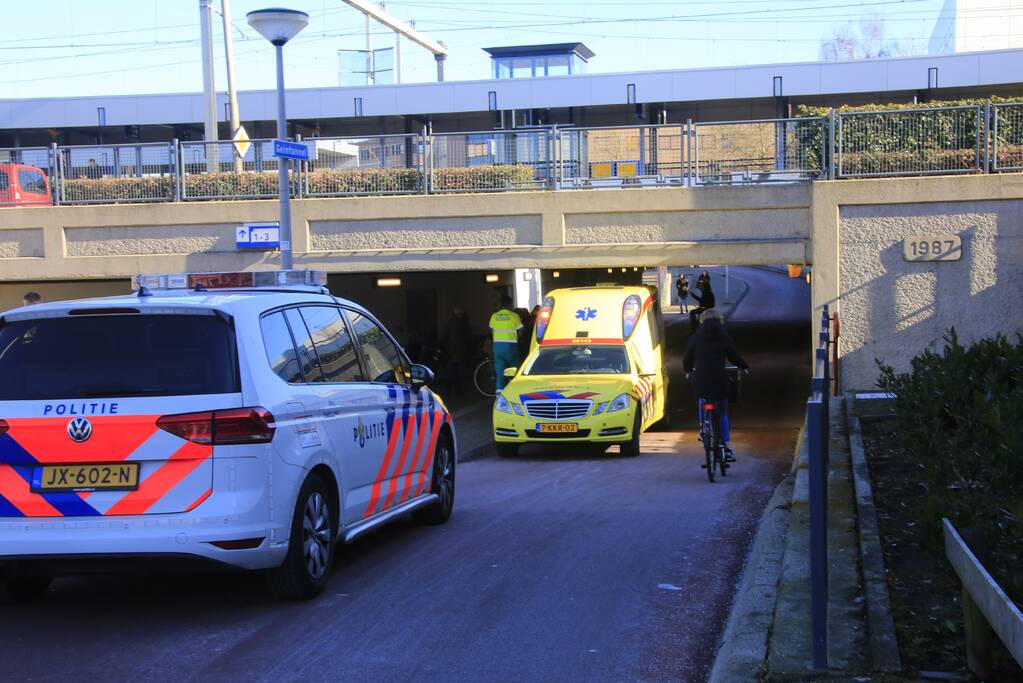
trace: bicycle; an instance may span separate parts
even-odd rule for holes
[[[484,396],[493,397],[497,396],[495,367],[488,353],[484,353],[483,360],[476,366],[473,376],[474,385],[479,392]]]
[[[701,428],[701,439],[704,445],[705,453],[705,463],[701,467],[706,468],[708,479],[712,484],[715,480],[715,467],[719,470],[722,477],[726,476],[729,466],[725,457],[725,444],[721,437],[720,414],[717,405],[700,398],[700,403],[702,415]]]

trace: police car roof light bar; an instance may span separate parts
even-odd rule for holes
[[[178,290],[207,291],[217,289],[273,288],[290,287],[326,287],[327,277],[324,271],[305,269],[291,270],[218,272],[210,273],[189,273],[141,274],[135,277],[133,284],[141,296],[147,296],[153,290]]]

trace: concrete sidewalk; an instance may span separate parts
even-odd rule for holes
[[[764,514],[747,562],[709,682],[753,681],[872,680],[872,675],[883,673],[886,681],[900,680],[894,674],[901,668],[885,583],[869,481],[859,436],[859,425],[855,410],[846,411],[844,399],[831,399],[831,433],[828,481],[828,645],[829,671],[815,671],[812,666],[811,647],[809,529],[809,484],[806,442],[801,434],[791,474],[777,489]]]

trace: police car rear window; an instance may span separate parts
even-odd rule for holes
[[[190,395],[232,393],[240,391],[234,334],[227,320],[211,315],[152,315],[144,314],[48,318],[7,322],[0,330],[0,400]]]

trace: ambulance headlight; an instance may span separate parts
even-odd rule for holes
[[[496,402],[495,407],[497,411],[511,414],[513,413],[519,416],[524,416],[524,412],[522,406],[516,403],[510,402],[502,395],[499,395]]]
[[[605,401],[597,404],[593,412],[594,416],[598,415],[604,412],[608,405],[608,402]]]
[[[612,400],[607,408],[607,412],[610,413],[627,409],[630,404],[630,396],[626,393],[622,393]]]

